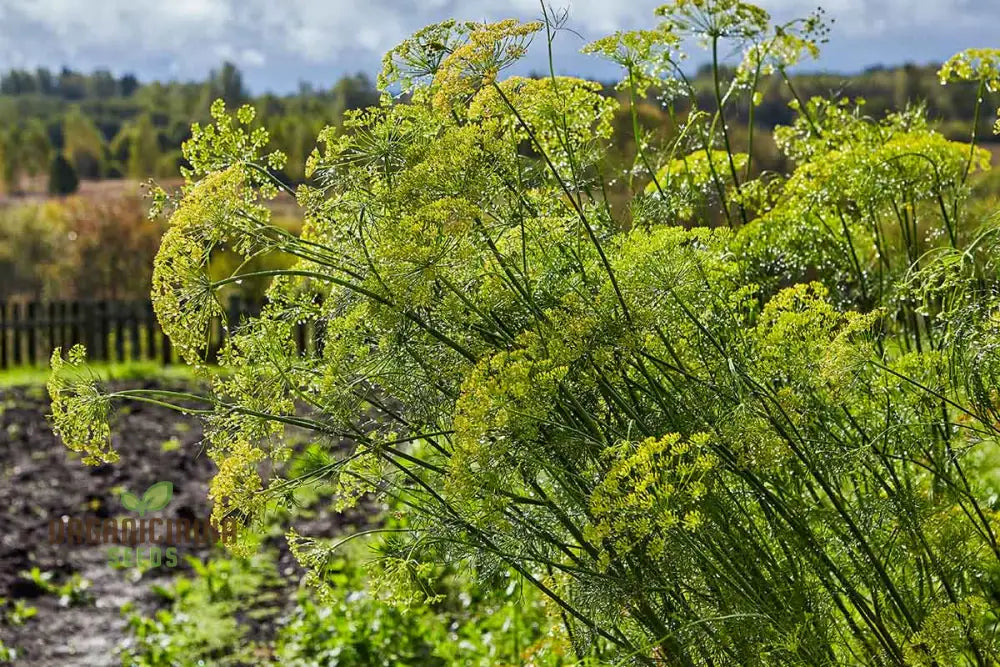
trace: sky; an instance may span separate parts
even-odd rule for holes
[[[56,69],[66,65],[85,72],[104,67],[119,75],[130,71],[143,80],[200,79],[226,59],[238,65],[251,92],[292,92],[304,80],[322,88],[355,71],[376,74],[383,53],[418,28],[446,17],[473,20],[506,18],[535,19],[541,14],[537,0],[183,0],[0,0],[0,70],[45,66]],[[806,15],[821,3],[834,24],[821,59],[808,68],[851,73],[873,65],[938,62],[965,48],[1000,46],[1000,0],[758,0],[777,20]],[[648,27],[656,20],[652,12],[663,0],[553,0],[552,5],[569,9],[569,25],[576,34],[564,31],[557,40],[556,61],[560,72],[595,78],[614,78],[615,70],[592,56],[579,55],[579,48],[589,40],[620,29]],[[537,43],[522,68],[541,70],[546,66],[543,44]],[[690,60],[697,65],[704,54],[694,53]]]

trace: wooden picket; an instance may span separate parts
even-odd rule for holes
[[[110,362],[141,361],[155,361],[167,365],[177,361],[169,340],[163,333],[156,320],[152,305],[148,300],[135,301],[82,300],[74,301],[26,302],[22,301],[0,302],[0,369],[45,364],[56,346],[66,350],[76,344],[86,345],[89,360]],[[235,324],[248,315],[260,313],[260,304],[235,296],[229,300],[225,318]],[[214,361],[227,333],[219,317],[213,324],[208,360]],[[305,350],[305,328],[297,333],[301,349]]]

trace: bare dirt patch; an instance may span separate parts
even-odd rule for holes
[[[0,389],[0,597],[7,599],[7,609],[17,600],[38,612],[19,625],[7,620],[0,604],[0,639],[18,652],[15,664],[48,667],[77,665],[91,667],[121,664],[115,649],[127,635],[126,622],[120,610],[125,602],[148,613],[163,606],[163,600],[150,591],[153,584],[167,585],[175,575],[191,573],[183,556],[189,555],[204,559],[223,550],[178,544],[178,566],[153,568],[140,572],[135,569],[116,569],[108,563],[108,547],[49,543],[49,521],[66,516],[124,517],[131,514],[123,508],[118,494],[123,488],[140,494],[155,482],[171,481],[174,496],[159,516],[166,518],[208,517],[211,510],[206,491],[216,466],[202,449],[202,430],[197,420],[158,406],[135,404],[123,409],[115,420],[113,440],[122,460],[113,465],[86,466],[59,442],[48,423],[49,401],[41,387]],[[290,607],[303,572],[288,551],[283,537],[273,535],[264,545],[275,552],[280,580],[274,583],[278,608],[272,615],[255,615],[247,620],[249,638],[266,642],[274,634],[279,616]],[[345,519],[322,508],[305,519],[292,521],[301,533],[316,536],[333,535],[347,522],[365,523],[371,515],[367,509]],[[36,567],[56,586],[72,581],[75,575],[90,582],[77,604],[63,598],[23,575]],[[129,383],[152,388],[153,384]]]
[[[19,663],[35,665],[117,665],[114,649],[126,626],[118,608],[128,600],[152,605],[149,583],[176,574],[168,568],[151,568],[137,582],[129,570],[112,568],[108,562],[108,547],[49,543],[49,520],[72,516],[116,517],[126,514],[116,493],[121,487],[140,492],[156,481],[171,480],[175,492],[165,515],[171,517],[207,516],[211,509],[205,495],[215,466],[201,450],[201,430],[197,421],[166,409],[136,404],[118,416],[114,439],[122,460],[115,465],[85,466],[56,439],[45,417],[50,406],[42,388],[0,389],[0,596],[38,608],[37,615],[18,626],[0,625],[0,638],[18,651]],[[66,583],[76,573],[91,583],[81,594],[91,600],[75,605],[41,588],[22,573],[36,567],[51,578],[52,584]],[[185,546],[183,551],[203,558],[209,549]]]

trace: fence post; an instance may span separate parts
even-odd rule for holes
[[[162,348],[161,353],[161,363],[164,365],[170,365],[172,362],[172,347],[168,336],[161,331],[160,335]]]
[[[82,321],[83,315],[83,310],[79,301],[74,301],[68,304],[69,318],[70,318],[69,327],[69,342],[67,347],[71,347],[84,342]]]
[[[141,303],[137,301],[130,301],[128,304],[128,316],[129,334],[132,360],[138,360],[141,358],[140,351],[140,309]]]
[[[99,339],[98,332],[96,308],[96,302],[92,300],[87,300],[81,304],[83,313],[82,314],[83,343],[91,357],[95,358],[99,351],[97,348]]]
[[[58,304],[51,300],[46,306],[47,332],[47,339],[43,361],[47,362],[53,350],[60,345],[61,341],[56,337],[59,330],[57,315]]]
[[[7,348],[7,330],[8,326],[7,317],[7,306],[6,302],[0,301],[0,369],[5,369],[9,367],[9,362]]]
[[[146,342],[146,353],[145,360],[156,360],[157,356],[156,343],[158,326],[154,310],[150,300],[144,300],[141,305],[144,323],[146,328],[145,334]]]
[[[161,348],[161,363],[164,365],[170,365],[172,362],[172,347],[168,336],[158,327],[160,332]]]
[[[36,301],[31,301],[26,305],[27,347],[27,361],[30,366],[37,366],[38,333],[41,328],[41,322],[39,318],[40,304]]]
[[[13,366],[17,367],[22,364],[21,329],[22,325],[21,306],[20,302],[14,302],[11,307],[12,359]]]
[[[55,334],[58,345],[65,353],[71,347],[68,337],[68,305],[66,301],[58,301],[53,303],[54,313],[54,317],[56,333]]]
[[[106,361],[112,362],[112,353],[110,343],[110,338],[111,330],[109,317],[110,313],[110,303],[106,300],[102,300],[97,303],[98,309],[98,329],[100,340],[100,346],[103,354],[101,358]]]
[[[125,332],[124,319],[127,313],[127,303],[123,301],[111,301],[109,304],[109,315],[112,322],[115,338],[115,357],[114,361],[120,363],[125,361]]]
[[[73,322],[75,315],[73,311],[71,302],[63,301],[60,304],[61,334],[62,346],[67,350],[72,347],[75,343],[73,336],[74,335]]]

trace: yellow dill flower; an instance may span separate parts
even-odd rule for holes
[[[468,108],[469,120],[499,119],[518,140],[528,140],[530,133],[552,160],[560,165],[571,156],[579,159],[587,146],[599,139],[603,140],[611,137],[614,115],[619,106],[616,99],[602,94],[603,86],[596,82],[570,77],[561,76],[536,79],[515,76],[498,83],[496,87],[490,86],[482,88],[471,101]]]
[[[432,80],[440,68],[443,60],[464,42],[470,32],[476,28],[476,23],[448,20],[426,26],[387,52],[383,57],[381,70],[377,79],[377,87],[384,91],[395,85],[400,85],[401,93],[409,93]]]
[[[945,62],[938,71],[939,80],[943,84],[967,81],[982,82],[990,92],[997,92],[1000,88],[1000,49],[992,48],[975,48],[965,50],[954,55]]]
[[[213,501],[212,522],[217,526],[221,526],[225,520],[232,520],[232,514],[243,518],[242,524],[246,525],[252,522],[264,508],[263,483],[256,466],[267,456],[260,448],[240,438],[223,448],[213,448],[210,454],[219,469],[211,481],[208,496]],[[250,546],[246,539],[250,534],[245,531],[241,531],[237,541],[232,547],[238,553],[245,553]]]
[[[522,23],[514,19],[507,19],[492,23],[477,24],[469,33],[466,41],[452,50],[441,62],[433,83],[435,90],[433,101],[434,107],[442,111],[451,111],[459,101],[464,103],[478,88],[494,83],[500,71],[510,66],[525,54],[532,35],[544,26],[541,22]]]
[[[585,533],[588,538],[611,549],[606,557],[601,559],[605,564],[615,557],[622,556],[640,546],[653,558],[663,554],[669,541],[669,530],[679,526],[690,532],[698,530],[706,520],[698,507],[709,493],[713,471],[717,466],[717,457],[712,453],[709,434],[698,433],[685,440],[678,434],[668,434],[659,438],[648,438],[638,443],[624,442],[605,450],[604,457],[611,464],[590,497],[590,510],[594,520]]]
[[[109,419],[111,403],[97,379],[86,367],[86,353],[83,345],[75,345],[63,359],[61,347],[54,349],[50,360],[51,370],[47,383],[47,388],[51,401],[53,431],[69,449],[84,454],[83,462],[90,465],[116,462],[119,458],[118,452],[113,449]]]
[[[681,39],[674,31],[672,26],[665,22],[651,30],[620,31],[589,43],[581,51],[586,54],[599,55],[622,66],[626,71],[626,75],[617,87],[621,90],[634,90],[636,96],[645,98],[650,87],[662,83],[665,77],[671,76],[685,54],[678,49]]]
[[[679,34],[697,36],[701,39],[723,38],[737,40],[749,40],[760,37],[767,29],[771,18],[768,12],[760,7],[740,0],[676,0],[656,8],[655,13],[665,18],[665,22]]]
[[[238,239],[232,246],[239,251],[252,252],[253,216],[267,217],[265,213],[248,202],[246,171],[240,167],[230,167],[223,171],[212,173],[188,189],[170,220],[171,226],[165,234],[154,261],[151,294],[155,311],[162,328],[185,359],[194,364],[199,364],[199,356],[206,344],[212,320],[223,313],[217,298],[207,269],[212,246],[230,239]]]

